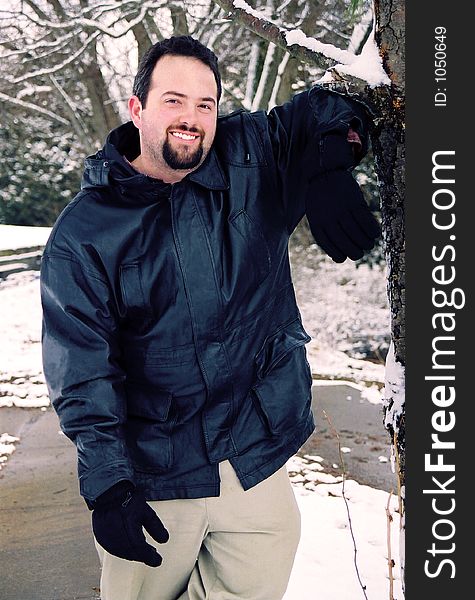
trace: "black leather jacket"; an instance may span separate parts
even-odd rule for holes
[[[311,408],[311,375],[304,347],[310,339],[303,328],[291,279],[288,254],[288,238],[306,210],[304,199],[306,182],[332,166],[325,164],[321,142],[329,132],[341,136],[343,146],[350,123],[360,135],[366,152],[365,111],[351,99],[316,87],[268,113],[237,112],[219,119],[215,143],[202,166],[171,187],[171,195],[163,194],[157,181],[136,172],[122,156],[138,154],[138,132],[130,122],[111,132],[102,151],[87,159],[81,191],[58,218],[43,255],[41,285],[44,314],[43,339],[44,369],[52,401],[64,432],[77,445],[80,488],[85,499],[92,500],[121,479],[131,480],[145,491],[147,499],[189,498],[219,495],[218,461],[229,459],[246,490],[275,472],[295,453],[315,428]]]

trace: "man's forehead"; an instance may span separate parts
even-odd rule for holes
[[[217,86],[213,71],[204,63],[200,60],[194,57],[175,55],[165,55],[158,60],[152,74],[151,89],[156,88],[161,94],[168,90],[174,90],[185,93],[192,85],[195,95],[203,95],[217,97]]]

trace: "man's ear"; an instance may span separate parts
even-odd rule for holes
[[[129,113],[134,124],[138,129],[141,129],[141,121],[142,105],[138,97],[134,95],[135,96],[131,96],[128,102]]]

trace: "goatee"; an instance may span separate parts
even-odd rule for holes
[[[174,150],[168,140],[166,140],[163,145],[162,154],[163,152],[163,158],[169,167],[176,170],[185,170],[192,169],[199,165],[203,155],[203,147],[201,143],[197,149],[192,154],[184,153],[182,155],[176,150]]]

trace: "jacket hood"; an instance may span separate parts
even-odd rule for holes
[[[87,157],[81,183],[81,190],[95,188],[116,187],[124,200],[128,197],[133,197],[134,202],[144,202],[157,201],[157,194],[163,193],[164,183],[161,181],[138,172],[128,163],[125,157],[130,161],[140,154],[140,142],[139,133],[133,122],[129,121],[112,130],[107,137],[103,148],[93,155]],[[204,162],[197,170],[190,173],[184,178],[195,182],[209,189],[221,190],[228,189],[229,185],[227,181],[213,145]]]

